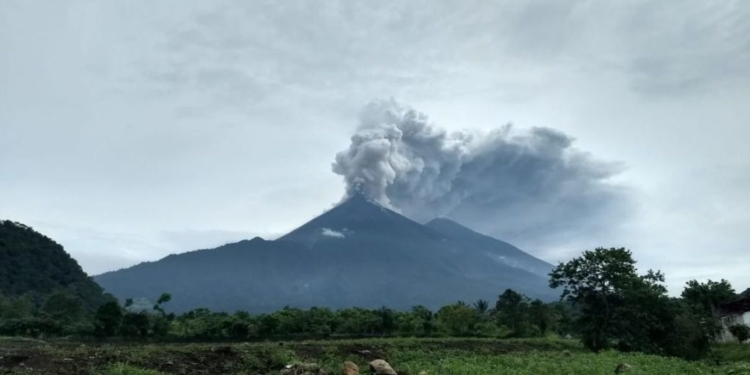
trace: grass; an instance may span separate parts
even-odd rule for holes
[[[141,369],[124,364],[119,363],[109,366],[102,370],[96,370],[92,371],[92,375],[164,375],[161,372],[152,370]]]
[[[649,374],[682,375],[705,374],[750,375],[750,345],[723,345],[716,350],[725,362],[719,366],[703,362],[689,362],[677,359],[638,354],[625,354],[612,351],[596,354],[586,352],[576,341],[553,339],[516,339],[512,340],[451,338],[447,339],[378,339],[218,345],[201,344],[97,345],[60,344],[18,347],[21,355],[28,358],[22,367],[4,368],[0,359],[0,372],[32,374],[79,374],[81,368],[91,368],[90,375],[150,375],[214,373],[231,375],[276,374],[287,364],[304,363],[316,363],[329,374],[340,374],[342,364],[346,359],[357,363],[366,375],[368,362],[377,358],[386,359],[400,375],[418,375],[422,370],[431,375],[505,375],[585,374],[596,375],[613,374],[617,364],[626,363],[632,368],[626,374]],[[3,354],[6,345],[0,345],[0,358]]]
[[[0,336],[0,345],[6,345],[29,344],[43,344],[46,342],[30,338],[22,337],[16,337]]]
[[[703,374],[710,369],[706,366],[673,359],[642,355],[622,355],[618,353],[588,354],[579,354],[569,357],[564,357],[556,353],[528,353],[519,355],[485,356],[466,355],[461,353],[454,353],[438,359],[431,356],[413,356],[409,358],[399,358],[398,366],[410,374],[416,374],[420,371],[426,371],[430,374],[439,375],[447,375],[470,374],[476,375],[505,374],[526,375],[553,374],[568,375],[589,374],[593,375],[602,374],[613,374],[617,365],[623,363],[627,364],[632,367],[631,374],[669,374],[680,375]],[[408,357],[409,353],[405,353],[404,357]]]
[[[715,351],[721,360],[729,362],[745,362],[750,363],[750,344],[727,343],[715,346]]]

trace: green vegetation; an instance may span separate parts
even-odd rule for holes
[[[742,362],[750,364],[750,345],[745,344],[731,343],[726,343],[722,344],[719,344],[714,347],[717,356],[721,361],[731,363],[735,363]]]
[[[159,375],[164,374],[158,371],[141,369],[131,366],[124,364],[119,363],[108,367],[102,370],[97,370],[91,371],[97,375]]]
[[[75,336],[81,338],[172,341],[243,341],[369,337],[479,337],[512,338],[558,336],[570,335],[580,339],[585,347],[595,352],[614,348],[622,352],[637,352],[700,360],[711,354],[711,344],[720,327],[712,313],[717,305],[735,297],[734,291],[727,281],[688,282],[681,299],[668,298],[662,273],[650,271],[642,275],[638,274],[631,253],[624,249],[606,249],[598,248],[559,266],[551,273],[550,286],[562,289],[563,302],[543,303],[509,289],[500,294],[494,302],[479,300],[471,304],[459,301],[433,312],[423,306],[416,306],[408,311],[398,311],[384,307],[379,309],[348,308],[334,311],[326,308],[299,309],[290,307],[271,313],[252,315],[246,312],[215,312],[202,308],[177,315],[167,312],[172,295],[163,293],[151,308],[136,307],[129,298],[122,307],[116,300],[107,300],[92,313],[87,312],[73,294],[61,291],[53,292],[37,305],[28,295],[11,298],[0,298],[0,335],[39,337]],[[739,340],[745,339],[743,327],[733,328]]]
[[[225,345],[203,344],[177,345],[173,344],[117,345],[71,345],[39,344],[35,346],[23,346],[3,345],[0,349],[0,357],[9,358],[8,352],[14,352],[13,356],[26,358],[24,366],[3,366],[9,362],[0,361],[0,369],[7,369],[12,374],[80,374],[82,369],[89,369],[84,373],[105,375],[118,374],[278,374],[285,366],[299,364],[312,368],[320,367],[329,374],[340,373],[343,362],[347,360],[354,362],[367,374],[367,364],[374,359],[386,359],[400,375],[415,375],[423,371],[433,375],[494,375],[511,374],[520,375],[561,374],[613,374],[618,366],[630,368],[629,374],[737,374],[747,363],[726,361],[720,365],[704,362],[691,362],[679,359],[636,353],[623,353],[611,350],[604,350],[597,354],[589,352],[574,340],[544,339],[506,339],[426,338],[420,339],[396,338],[392,339],[372,339],[242,344]],[[740,350],[739,345],[733,345],[731,350]]]
[[[743,343],[750,340],[750,329],[747,325],[741,324],[736,324],[728,328],[729,332],[740,342],[738,343]]]
[[[63,300],[65,295],[74,297],[82,310],[92,312],[108,298],[103,293],[101,287],[86,275],[74,259],[57,243],[23,224],[0,220],[0,302],[4,301],[2,295],[8,298],[24,297],[22,304],[27,303],[36,308],[41,307],[51,294],[56,293]]]
[[[665,276],[659,272],[638,273],[631,252],[622,248],[596,249],[556,267],[550,275],[550,286],[562,291],[562,301],[551,303],[535,300],[513,290],[502,291],[495,300],[459,301],[434,311],[420,305],[408,310],[348,308],[337,310],[325,308],[300,309],[291,307],[263,314],[216,312],[203,308],[176,315],[169,312],[172,296],[164,292],[153,305],[128,299],[123,305],[103,292],[57,244],[22,225],[2,221],[0,228],[0,285],[7,294],[0,293],[0,337],[0,353],[0,372],[17,371],[23,363],[24,373],[44,373],[79,374],[84,367],[92,374],[187,374],[207,368],[208,373],[239,374],[276,373],[288,364],[313,362],[330,373],[336,373],[345,359],[364,366],[370,360],[383,358],[391,362],[400,374],[520,374],[612,374],[616,366],[626,363],[632,373],[687,374],[743,374],[750,361],[750,345],[716,345],[714,340],[721,327],[714,314],[718,306],[739,297],[727,281],[688,282],[680,298],[669,298],[664,287]],[[164,344],[171,341],[188,342],[257,342],[222,346]],[[750,339],[750,328],[737,325],[730,330],[740,343]],[[90,345],[68,345],[87,341]],[[19,274],[18,269],[34,270]]]
[[[620,351],[631,351],[695,359],[703,358],[710,353],[710,343],[715,333],[707,331],[701,321],[714,318],[708,314],[696,313],[685,307],[693,301],[690,297],[682,301],[670,299],[664,284],[664,275],[650,270],[645,275],[639,275],[630,251],[622,248],[603,249],[598,248],[557,267],[551,274],[550,286],[563,289],[562,297],[581,308],[576,324],[584,346],[596,352],[610,348],[615,344]],[[691,280],[683,295],[701,294],[694,301],[701,307],[698,312],[709,311],[724,298],[734,297],[734,290],[724,288],[709,288],[696,292],[701,285]],[[722,280],[722,287],[729,284]],[[711,287],[718,283],[709,282]],[[718,289],[723,292],[717,297]]]

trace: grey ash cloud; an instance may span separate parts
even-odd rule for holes
[[[423,222],[439,216],[450,217],[483,232],[526,243],[532,238],[542,242],[584,230],[591,232],[607,232],[615,220],[623,220],[628,214],[629,195],[626,188],[610,181],[624,168],[618,163],[606,162],[575,148],[573,138],[557,130],[539,127],[523,130],[504,124],[491,131],[472,130],[470,123],[464,124],[467,130],[449,132],[430,121],[428,116],[391,99],[372,102],[362,112],[358,129],[352,137],[349,148],[338,153],[332,166],[333,171],[345,179],[348,196],[359,191],[415,220]]]

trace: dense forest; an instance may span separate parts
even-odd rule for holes
[[[83,309],[90,312],[94,311],[106,300],[101,287],[88,276],[71,256],[58,244],[49,238],[20,223],[0,220],[0,294],[9,297],[24,296],[23,300],[28,299],[28,303],[36,307],[41,307],[44,302],[51,303],[47,297],[51,294],[62,295],[69,295],[80,301]]]

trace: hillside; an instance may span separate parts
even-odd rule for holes
[[[64,250],[62,246],[45,236],[22,224],[9,221],[0,221],[0,291],[3,295],[14,297],[29,293],[37,304],[41,303],[45,295],[55,291],[67,291],[81,299],[86,310],[92,311],[102,303],[104,299],[102,288],[86,275],[76,261]]]
[[[512,288],[533,297],[551,300],[557,296],[547,287],[547,279],[524,268],[511,266],[494,258],[475,244],[466,243],[408,219],[361,196],[356,196],[275,241],[268,241],[257,238],[210,249],[169,256],[158,261],[96,276],[96,280],[110,293],[121,299],[139,297],[153,299],[163,292],[171,293],[173,298],[168,307],[178,312],[201,307],[227,311],[242,309],[254,312],[270,311],[289,306],[305,308],[315,306],[338,308],[355,306],[373,308],[384,306],[395,308],[408,308],[420,304],[434,308],[459,300],[472,301],[480,298],[493,300],[506,288]]]
[[[461,243],[467,251],[474,251],[483,252],[492,259],[512,267],[527,270],[539,276],[546,278],[554,267],[550,264],[526,253],[514,246],[506,242],[478,233],[455,222],[446,218],[437,218],[425,224],[425,226]]]

